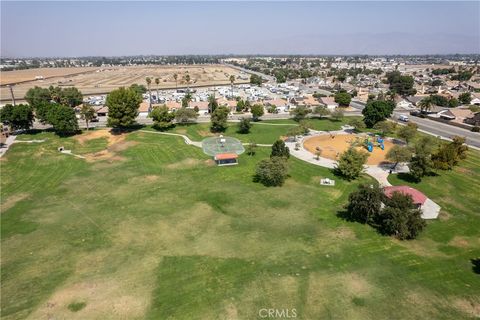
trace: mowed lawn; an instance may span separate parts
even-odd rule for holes
[[[1,319],[260,319],[259,310],[263,308],[295,309],[299,319],[463,319],[474,318],[479,311],[480,275],[473,273],[471,259],[480,256],[480,198],[476,189],[480,178],[480,154],[474,151],[456,170],[426,179],[416,186],[444,207],[440,220],[429,222],[426,230],[418,240],[403,242],[379,235],[370,227],[346,221],[337,216],[351,192],[361,183],[374,183],[367,175],[349,184],[339,179],[326,169],[290,159],[290,177],[282,188],[267,188],[251,181],[256,163],[269,155],[269,148],[258,148],[256,156],[241,155],[239,166],[218,168],[199,148],[185,145],[182,138],[136,131],[128,134],[108,148],[107,156],[96,159],[88,156],[107,148],[107,137],[79,142],[78,137],[59,138],[50,133],[20,136],[23,140],[46,139],[44,143],[15,144],[1,160]],[[252,134],[240,137],[244,142],[271,143],[289,127],[254,125]],[[198,141],[209,125],[176,127],[172,132],[185,132]],[[61,145],[75,153],[87,156],[87,161],[55,151]],[[318,184],[321,177],[336,179],[336,187],[323,187]],[[395,184],[407,183],[395,177],[390,180]]]

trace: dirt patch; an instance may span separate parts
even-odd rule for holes
[[[16,194],[7,198],[1,205],[1,210],[0,210],[2,213],[6,211],[15,206],[15,204],[29,197],[29,194],[27,193],[19,193],[21,194]]]
[[[478,318],[480,317],[480,303],[477,301],[472,301],[465,299],[458,299],[454,301],[454,306],[460,311],[469,315],[470,316]]]
[[[92,162],[104,160],[111,162],[120,161],[125,159],[115,153],[123,151],[130,147],[139,144],[135,141],[125,141],[127,134],[114,134],[109,130],[95,130],[82,135],[76,137],[77,141],[83,144],[87,141],[100,138],[107,138],[107,149],[98,152],[86,154],[83,155],[88,162]]]
[[[330,232],[330,236],[333,238],[331,239],[338,240],[355,239],[356,237],[355,233],[349,228],[347,227],[342,227],[335,229],[336,230]]]
[[[187,134],[187,130],[185,129],[177,129],[175,133],[181,134],[185,134],[183,135]]]
[[[206,160],[204,161],[205,165],[211,167],[211,166],[215,166],[215,161],[211,159]]]
[[[352,299],[362,299],[368,297],[375,288],[362,276],[356,273],[343,273],[327,274],[314,272],[310,274],[308,284],[307,299],[303,316],[307,319],[321,319],[328,318],[330,314],[335,314],[337,319],[367,319],[371,318],[368,314],[366,309],[362,308],[353,308]]]
[[[457,168],[458,172],[465,174],[470,174],[468,175],[472,174],[472,170],[465,168],[459,167]]]
[[[230,303],[226,306],[225,311],[227,320],[234,320],[238,319],[238,313],[237,309],[234,304]]]
[[[215,136],[214,135],[214,134],[209,131],[205,130],[198,130],[198,134],[203,137]]]
[[[167,165],[166,168],[171,169],[183,169],[190,168],[206,163],[196,159],[188,158],[181,161],[171,164]]]
[[[455,236],[449,243],[449,245],[450,245],[461,248],[465,248],[469,246],[469,241],[464,238],[459,236]]]
[[[352,146],[359,150],[366,152],[369,156],[367,160],[367,165],[377,165],[388,161],[386,159],[386,155],[390,149],[395,145],[389,140],[384,140],[384,150],[381,149],[376,142],[372,152],[368,152],[366,148],[363,145],[364,141],[367,137],[353,134],[342,134],[336,135],[322,134],[309,138],[304,141],[304,147],[313,154],[317,153],[317,148],[320,148],[321,152],[321,157],[327,158],[333,160],[337,160],[341,153],[342,153]],[[373,139],[371,136],[370,139],[373,143]]]
[[[406,249],[419,256],[426,257],[446,257],[447,255],[439,250],[438,247],[439,244],[433,240],[429,239],[425,239],[413,241],[403,241],[396,239],[391,239],[392,242]]]

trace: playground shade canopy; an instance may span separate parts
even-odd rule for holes
[[[213,137],[207,138],[202,141],[202,148],[204,153],[214,157],[218,154],[234,154],[238,155],[242,154],[245,150],[241,142],[237,139],[230,137],[217,136],[219,137]]]

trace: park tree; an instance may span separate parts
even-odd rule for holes
[[[168,107],[165,105],[161,105],[163,106],[157,106],[153,108],[149,115],[153,120],[154,122],[154,128],[160,130],[164,130],[169,128],[173,126],[173,121],[175,118],[175,114],[169,111]]]
[[[221,107],[216,108],[214,112],[211,115],[211,123],[210,130],[213,132],[222,132],[226,130],[227,126],[227,121],[229,113],[229,109],[228,108],[224,106],[219,106]]]
[[[318,106],[314,108],[313,114],[318,116],[321,119],[326,116],[330,115],[330,113],[329,109],[323,106]]]
[[[334,101],[341,107],[348,107],[350,104],[351,100],[351,96],[349,93],[345,92],[337,92],[334,97]]]
[[[57,104],[50,108],[47,114],[48,123],[50,123],[55,131],[59,135],[68,135],[76,133],[79,130],[77,118],[74,109],[68,106]]]
[[[289,137],[293,137],[296,142],[296,137],[304,134],[304,128],[303,128],[300,126],[295,126],[288,129],[286,135]]]
[[[159,98],[159,88],[160,80],[159,78],[155,78],[154,80],[156,85],[156,99],[158,102]]]
[[[390,90],[394,91],[398,94],[402,96],[407,96],[416,94],[416,89],[413,88],[414,84],[414,80],[412,76],[405,75],[401,75],[401,73],[397,71],[393,71],[386,74],[389,85]]]
[[[413,148],[413,155],[408,165],[410,172],[410,176],[417,182],[421,181],[421,179],[425,176],[432,174],[433,170],[433,162],[431,158],[433,148],[434,148],[436,143],[433,138],[429,136],[425,136],[420,138],[415,144]]]
[[[355,132],[357,132],[361,131],[361,130],[366,128],[366,126],[364,122],[360,119],[356,118],[353,118],[347,123],[354,128]]]
[[[349,196],[349,201],[345,208],[347,212],[349,218],[354,221],[360,222],[366,224],[370,224],[374,225],[380,213],[382,205],[383,195],[382,190],[377,186],[371,186],[363,184],[358,187],[357,191],[352,192]]]
[[[250,156],[251,156],[255,155],[257,146],[255,142],[252,142],[248,143],[248,144],[246,148],[246,154]]]
[[[417,133],[418,125],[415,124],[410,122],[405,126],[400,126],[397,133],[399,137],[404,139],[405,140],[407,144],[415,137]]]
[[[310,109],[305,106],[297,106],[296,108],[290,111],[290,114],[293,115],[293,120],[298,122],[306,118],[306,116],[310,113]]]
[[[259,118],[264,115],[264,109],[263,105],[259,104],[255,104],[250,108],[252,115],[254,121],[258,121]]]
[[[174,113],[175,119],[178,123],[183,124],[196,121],[197,117],[198,119],[198,114],[194,109],[186,108],[183,107],[179,109]]]
[[[212,94],[208,96],[208,113],[213,113],[218,106],[218,103],[216,98],[215,95]]]
[[[231,84],[231,95],[232,99],[234,95],[233,87],[234,88],[235,77],[234,75],[230,75],[229,80]]]
[[[243,99],[239,99],[237,102],[236,108],[236,112],[242,112],[245,108],[245,101]]]
[[[282,157],[272,157],[267,159],[261,160],[257,165],[254,177],[254,182],[259,182],[266,186],[282,186],[284,183],[288,175],[288,166],[286,158]]]
[[[56,104],[51,102],[41,102],[36,104],[34,108],[35,110],[35,116],[38,121],[43,124],[44,124],[48,123],[48,119],[47,114],[48,116],[48,111],[56,106]]]
[[[135,120],[138,115],[138,109],[142,101],[142,97],[133,89],[127,89],[123,87],[112,91],[107,95],[106,102],[107,107],[108,105],[108,125],[115,128],[125,128],[130,126],[134,124]]]
[[[50,93],[49,89],[43,88],[36,86],[34,88],[30,88],[26,93],[25,95],[25,99],[28,103],[30,105],[36,108],[37,105],[44,103],[50,103],[52,99]]]
[[[134,90],[136,92],[141,96],[147,92],[147,88],[143,85],[140,85],[135,83],[131,85],[130,86],[129,88]]]
[[[85,120],[87,130],[89,130],[89,124],[95,117],[95,110],[91,105],[87,104],[83,104],[80,110],[80,115],[82,120]]]
[[[247,134],[249,133],[252,126],[251,122],[249,118],[242,117],[239,122],[238,124],[238,128],[237,132],[243,134]]]
[[[72,108],[73,108],[79,105],[83,102],[83,97],[82,93],[76,88],[74,87],[70,87],[64,89],[60,91],[60,103],[68,106]]]
[[[391,161],[395,163],[393,169],[395,169],[399,162],[406,162],[410,160],[412,156],[412,153],[410,149],[404,146],[399,145],[395,145],[387,152],[386,157],[386,159]]]
[[[272,146],[271,154],[270,157],[282,157],[287,159],[290,157],[290,153],[289,148],[288,148],[283,140],[276,140]]]
[[[397,123],[385,120],[379,122],[374,125],[374,129],[379,130],[382,136],[385,136],[394,132],[396,128],[396,124]]]
[[[399,192],[394,192],[391,197],[385,199],[385,206],[381,213],[380,231],[385,234],[392,235],[401,240],[415,239],[426,226],[425,221],[421,218],[422,212],[420,209],[416,208],[410,195],[406,195]]]
[[[386,101],[378,100],[369,101],[362,111],[364,118],[365,123],[368,128],[372,128],[377,122],[383,121],[387,118],[391,116],[392,113],[395,106],[393,103]]]
[[[458,98],[458,99],[461,104],[470,104],[471,100],[472,100],[471,93],[469,92],[465,92],[461,94],[460,94]]]
[[[369,156],[365,152],[359,151],[354,148],[350,148],[341,154],[336,167],[335,172],[339,175],[350,181],[359,177],[363,170],[368,157]]]
[[[183,108],[188,108],[191,101],[192,101],[192,97],[193,98],[191,93],[187,93],[182,99],[181,101],[182,107]]]
[[[344,113],[341,109],[337,108],[331,113],[331,118],[335,121],[341,121],[344,117]]]
[[[8,125],[14,130],[28,130],[33,124],[34,119],[33,108],[31,105],[21,104],[14,106],[11,104],[6,104],[0,111],[0,122]]]
[[[178,75],[176,72],[173,76],[173,77],[175,81],[175,87],[177,91],[178,88]]]
[[[442,170],[450,170],[459,163],[460,160],[466,159],[467,155],[468,147],[465,143],[465,138],[457,136],[454,136],[452,142],[447,143],[443,143],[440,147],[436,152],[432,154],[432,159],[434,168]]]

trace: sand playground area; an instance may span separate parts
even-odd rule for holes
[[[368,152],[367,148],[364,146],[364,142],[367,137],[366,135],[350,134],[322,134],[305,139],[303,144],[305,149],[315,155],[318,146],[321,149],[321,157],[333,160],[338,160],[339,155],[348,149],[353,144],[357,150],[361,150],[365,152],[369,155],[367,162],[368,165],[378,165],[387,162],[386,157],[387,152],[395,145],[391,140],[384,140],[384,151],[374,142],[373,152]],[[374,141],[374,137],[370,137],[370,141]]]

